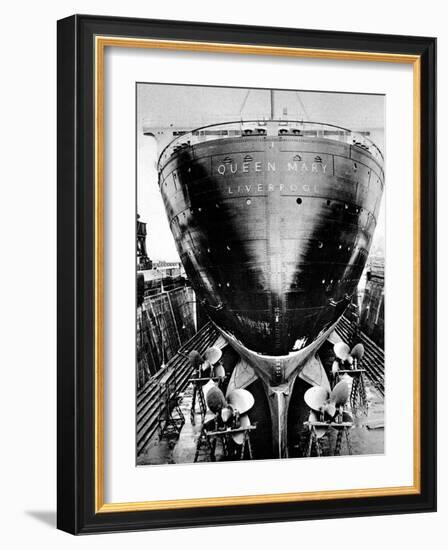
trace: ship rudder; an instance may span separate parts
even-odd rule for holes
[[[291,377],[287,382],[278,386],[273,386],[265,385],[265,389],[267,394],[271,418],[273,454],[274,458],[288,458],[288,412],[289,404],[295,377]]]

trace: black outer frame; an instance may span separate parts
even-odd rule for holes
[[[436,38],[261,27],[78,15],[58,21],[58,101],[58,273],[58,383],[57,414],[58,418],[57,527],[72,534],[251,523],[436,511],[436,163]],[[181,40],[406,54],[421,56],[421,363],[421,494],[415,495],[357,498],[306,502],[238,505],[170,510],[103,513],[94,513],[95,464],[94,447],[94,190],[94,35]]]

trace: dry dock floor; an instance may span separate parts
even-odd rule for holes
[[[201,418],[199,414],[195,414],[195,424],[191,424],[190,413],[193,389],[190,384],[184,392],[180,406],[185,418],[185,423],[178,438],[174,437],[165,437],[161,439],[156,435],[150,442],[142,454],[138,457],[137,465],[145,465],[193,463],[195,454],[197,441],[201,430]],[[366,393],[369,406],[367,416],[361,415],[354,418],[354,425],[350,432],[350,438],[353,455],[363,455],[382,454],[384,450],[384,398],[376,388],[366,379]],[[330,430],[322,445],[324,455],[331,455],[335,445],[336,437],[335,431]],[[347,441],[343,438],[341,455],[348,455]],[[221,458],[218,445],[216,458],[218,462]],[[206,420],[211,419],[211,414],[207,413]],[[205,461],[202,454],[199,461]]]

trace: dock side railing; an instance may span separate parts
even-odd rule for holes
[[[206,349],[214,344],[220,335],[212,323],[208,321],[190,340],[186,342],[168,362],[165,367],[157,372],[137,393],[136,416],[136,435],[137,457],[142,453],[157,431],[158,427],[158,419],[167,403],[159,403],[161,385],[170,385],[172,393],[177,394],[185,389],[192,374],[193,369],[188,358],[188,353],[194,349],[202,355]]]
[[[366,369],[367,376],[380,393],[384,396],[385,392],[385,374],[384,351],[362,331],[357,331],[357,340],[364,345],[365,353],[362,359],[362,367]],[[353,332],[353,326],[347,318],[343,316],[336,327],[336,331],[344,342],[351,344]]]

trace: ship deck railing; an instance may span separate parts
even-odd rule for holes
[[[348,144],[361,150],[369,152],[382,167],[384,160],[383,154],[376,144],[362,133],[331,124],[299,120],[247,120],[208,125],[188,132],[183,132],[168,144],[160,154],[158,165],[159,171],[171,155],[191,146],[204,142],[227,138],[261,136],[288,136],[325,138]]]
[[[165,367],[157,372],[137,393],[136,416],[136,431],[137,457],[143,452],[158,430],[158,421],[167,404],[160,401],[160,387],[169,385],[172,395],[176,395],[185,390],[193,373],[193,368],[190,363],[188,356],[189,352],[195,350],[202,354],[215,343],[220,335],[212,323],[208,321],[190,340],[186,342],[168,362]]]

